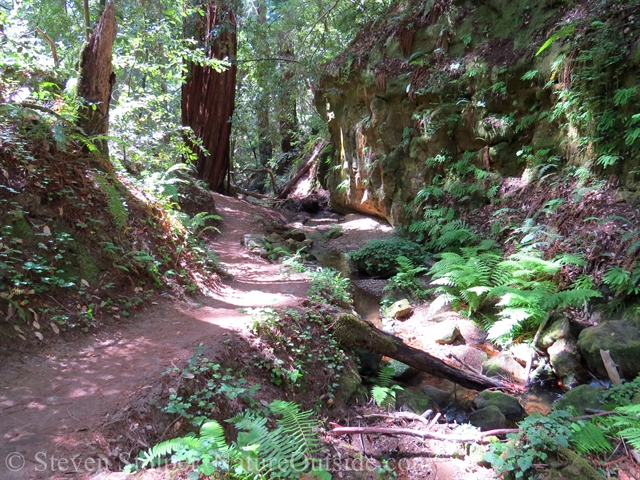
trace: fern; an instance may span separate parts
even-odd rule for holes
[[[111,184],[102,176],[96,176],[95,179],[100,186],[102,191],[107,197],[107,205],[110,213],[114,220],[115,225],[121,230],[125,228],[128,222],[128,213],[118,192],[115,187]]]
[[[616,408],[616,415],[613,417],[614,423],[613,427],[619,429],[619,435],[628,441],[633,448],[640,449],[640,404],[635,404]]]
[[[589,422],[579,421],[580,422],[570,424],[574,432],[571,439],[575,449],[580,454],[604,453],[612,451],[612,447],[607,439],[603,430],[593,423]]]
[[[395,374],[395,369],[389,365],[385,365],[380,371],[376,381],[376,385],[372,387],[371,394],[377,405],[381,407],[395,407],[396,391],[402,390],[402,387],[395,385],[390,385]]]

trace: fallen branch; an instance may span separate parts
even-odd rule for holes
[[[511,433],[518,433],[520,429],[499,429],[482,432],[472,435],[457,435],[443,434],[420,430],[401,428],[367,427],[337,427],[327,433],[335,435],[351,434],[396,435],[404,435],[418,437],[425,439],[432,439],[445,441],[458,442],[481,443],[486,442],[485,438],[491,436],[505,435]]]
[[[388,414],[371,414],[363,415],[364,418],[377,418],[400,419],[415,420],[427,425],[429,425],[430,422],[424,417],[411,412],[395,412]]]
[[[320,153],[325,149],[328,144],[323,138],[314,147],[309,157],[282,189],[278,196],[279,199],[283,199],[287,197],[293,188],[297,183],[309,170]]]

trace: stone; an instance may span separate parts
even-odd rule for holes
[[[364,377],[376,376],[379,371],[380,362],[382,361],[382,355],[376,354],[360,347],[354,347],[353,352],[356,356],[358,365],[359,374]]]
[[[306,236],[304,232],[299,230],[293,230],[288,231],[284,234],[285,238],[294,240],[297,242],[303,242],[306,240]]]
[[[399,410],[410,411],[420,415],[427,410],[437,410],[436,406],[431,398],[421,391],[410,389],[405,389],[396,392],[396,409]]]
[[[501,352],[496,356],[491,358],[483,362],[482,367],[488,377],[500,375],[508,379],[524,382],[526,379],[526,375],[525,368],[519,364],[509,352]]]
[[[506,419],[498,407],[494,405],[490,405],[474,412],[470,414],[468,419],[471,424],[479,428],[483,431],[506,428]]]
[[[519,402],[517,398],[499,391],[484,391],[474,399],[474,404],[478,410],[491,406],[496,406],[506,419],[514,421],[522,420],[524,417],[526,412]]]
[[[629,379],[633,379],[640,374],[640,330],[631,322],[624,320],[607,320],[599,325],[584,329],[580,334],[578,341],[578,346],[587,366],[591,370],[604,376],[608,376],[600,354],[600,350],[608,350],[613,360],[617,365],[620,376]]]
[[[550,362],[554,372],[564,385],[570,385],[579,377],[584,375],[584,369],[581,363],[581,357],[575,340],[569,339],[558,339],[546,350],[550,358]]]
[[[384,318],[392,318],[394,319],[403,318],[409,315],[414,311],[412,307],[407,299],[403,299],[396,302],[386,309],[384,310],[383,315]]]
[[[422,391],[434,401],[439,407],[443,407],[448,404],[451,396],[451,394],[430,385],[427,385],[422,388]]]
[[[396,360],[390,360],[386,365],[394,369],[395,373],[393,377],[396,380],[407,380],[415,376],[419,373],[416,369]]]
[[[551,326],[546,330],[544,332],[540,339],[539,346],[545,349],[549,348],[553,343],[560,339],[565,339],[570,337],[570,324],[569,319],[565,318],[554,321]]]
[[[579,415],[585,415],[585,408],[596,409],[602,409],[602,396],[604,392],[603,388],[585,384],[578,386],[567,392],[553,404],[553,410],[566,410],[569,406],[573,406]]]
[[[264,248],[265,242],[265,235],[247,234],[242,236],[241,240],[241,244],[245,246],[249,250],[258,250]]]
[[[521,343],[513,345],[509,348],[509,351],[513,357],[517,362],[523,366],[525,366],[529,359],[531,354],[531,350],[529,345],[525,343]]]
[[[429,333],[434,339],[436,343],[445,345],[449,345],[455,342],[455,341],[460,335],[460,331],[457,325],[454,321],[445,321],[433,327],[431,327]]]
[[[337,390],[337,395],[340,401],[346,403],[366,403],[368,397],[368,393],[366,389],[362,384],[362,380],[357,370],[351,366],[344,369],[340,379],[340,386]]]

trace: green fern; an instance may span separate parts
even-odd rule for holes
[[[591,422],[580,421],[576,423],[572,423],[571,426],[574,432],[571,438],[573,444],[576,451],[580,454],[604,453],[612,451],[612,447],[605,435],[604,431],[595,424]]]
[[[633,448],[640,449],[640,404],[635,404],[616,408],[616,415],[613,416],[614,423],[613,427],[619,429],[619,435],[628,441]]]
[[[115,225],[122,231],[127,225],[129,219],[128,214],[120,195],[114,186],[105,178],[101,176],[96,176],[95,180],[100,186],[102,191],[107,197],[107,203],[109,211],[114,220]]]
[[[385,365],[380,371],[376,381],[376,385],[372,387],[371,394],[376,404],[381,407],[395,407],[396,391],[402,390],[402,387],[395,385],[390,385],[396,372],[394,368],[389,365]]]

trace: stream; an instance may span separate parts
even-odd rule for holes
[[[359,275],[352,270],[347,253],[335,249],[330,241],[324,235],[329,225],[341,225],[347,235],[352,234],[348,226],[359,218],[368,219],[363,215],[351,215],[338,219],[335,213],[321,212],[305,222],[304,228],[305,234],[315,242],[311,252],[316,258],[319,265],[335,269],[352,282],[352,290],[355,309],[362,319],[378,328],[382,328],[382,320],[380,312],[380,304],[381,296],[374,295],[357,285],[370,278]],[[433,387],[449,394],[448,400],[439,404],[442,415],[450,422],[464,423],[468,421],[468,414],[472,411],[473,400],[477,392],[460,387],[447,380],[436,377],[419,371],[415,376],[398,382],[403,388],[422,392]],[[537,413],[546,414],[550,411],[553,403],[563,395],[560,389],[538,384],[532,384],[527,391],[517,396],[527,414]],[[466,346],[474,349],[483,358],[497,354],[495,350],[484,348],[484,335],[478,327],[474,325],[475,331],[472,340],[481,337],[483,341],[471,341]],[[397,334],[403,338],[415,336],[416,331],[411,331],[410,322],[398,322],[399,326]],[[361,247],[368,241],[379,237],[372,231],[361,240],[355,248]],[[429,325],[417,325],[423,335],[429,329]],[[472,323],[468,320],[460,317],[460,321]],[[477,363],[474,368],[481,368]],[[353,219],[344,223],[349,218]]]

